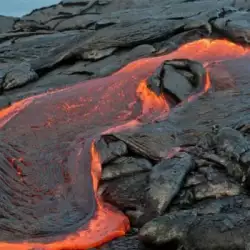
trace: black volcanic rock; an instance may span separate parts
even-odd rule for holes
[[[237,12],[234,12],[225,16],[225,17],[215,20],[213,24],[216,29],[217,29],[228,37],[236,42],[246,43],[249,44],[250,42],[250,22],[249,13],[246,11],[241,11]]]
[[[238,131],[231,128],[223,127],[225,128],[220,129],[217,136],[216,137],[216,144],[219,151],[223,151],[228,157],[236,159],[238,161],[240,160],[241,156],[242,155],[248,151],[250,151],[250,142]]]
[[[130,176],[122,177],[106,182],[102,196],[104,200],[116,206],[123,211],[131,210],[135,211],[136,210],[140,210],[144,207],[145,201],[145,193],[147,189],[148,185],[149,177],[149,173],[140,173]]]
[[[124,176],[131,175],[137,173],[143,172],[147,172],[152,170],[152,164],[147,160],[143,158],[125,157],[121,157],[116,160],[113,161],[108,164],[103,166],[102,176],[102,180],[106,181]]]
[[[124,142],[120,141],[116,141],[108,143],[105,141],[106,140],[102,138],[96,142],[96,147],[100,155],[101,163],[104,164],[108,162],[126,154],[127,154],[127,146]]]
[[[146,204],[145,208],[146,212],[155,215],[162,215],[167,209],[173,199],[177,194],[181,188],[184,182],[185,177],[194,166],[194,162],[191,156],[185,153],[174,156],[174,158],[168,159],[162,161],[154,167],[150,175],[149,183],[149,187],[146,196]]]
[[[5,90],[9,90],[15,88],[20,87],[38,79],[38,76],[34,70],[32,70],[31,66],[29,63],[25,63],[25,62],[18,65],[13,65],[15,66],[3,70],[4,74],[4,78],[1,84],[2,88]]]
[[[182,60],[177,60],[165,61],[154,73],[147,81],[147,86],[152,90],[159,95],[163,92],[172,98],[177,104],[188,98],[188,97],[204,87],[205,81],[205,75],[206,73],[203,67],[200,63],[189,60],[184,59]]]

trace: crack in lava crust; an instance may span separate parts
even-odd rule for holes
[[[116,237],[124,235],[129,228],[129,221],[123,214],[103,202],[97,195],[98,182],[101,174],[101,166],[98,153],[95,148],[94,140],[104,133],[117,131],[138,125],[141,121],[152,122],[156,117],[169,112],[169,107],[163,96],[157,96],[147,88],[145,79],[165,60],[186,58],[200,61],[204,64],[221,60],[241,57],[249,54],[249,50],[225,40],[210,40],[204,39],[184,45],[170,54],[153,58],[147,58],[133,62],[109,77],[89,81],[77,84],[71,87],[25,99],[0,112],[1,139],[0,166],[1,177],[0,182],[1,193],[0,200],[0,250],[25,250],[35,248],[50,250],[69,249],[85,249],[97,246]],[[204,91],[208,90],[210,86],[208,74]]]

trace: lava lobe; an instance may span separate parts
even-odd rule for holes
[[[33,247],[40,247],[47,250],[88,248],[94,247],[114,238],[125,234],[129,227],[129,221],[123,214],[101,201],[97,194],[98,183],[101,173],[101,165],[94,141],[107,130],[117,129],[124,124],[132,125],[142,120],[149,122],[163,114],[167,114],[170,108],[168,103],[161,93],[159,96],[147,88],[146,79],[166,60],[185,58],[200,61],[204,65],[216,61],[244,56],[249,52],[240,46],[223,40],[208,40],[204,39],[184,45],[177,50],[167,55],[135,61],[109,77],[93,80],[77,84],[71,87],[32,97],[19,102],[0,112],[1,135],[0,166],[1,175],[0,182],[1,193],[0,198],[0,249],[16,250],[29,249]],[[203,91],[207,91],[210,86],[208,77]]]

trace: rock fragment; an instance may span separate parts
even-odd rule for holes
[[[236,42],[245,43],[249,44],[250,42],[250,21],[249,12],[242,10],[243,11],[238,11],[230,13],[221,18],[216,19],[213,23],[213,26],[222,33],[228,37]]]
[[[107,163],[112,160],[116,159],[116,158],[126,154],[127,152],[127,147],[125,143],[121,141],[116,141],[107,143],[102,137],[101,139],[96,142],[96,148],[99,154],[100,154],[101,162],[103,164]]]
[[[178,246],[184,241],[192,223],[196,220],[197,215],[196,211],[188,210],[187,211],[183,211],[171,213],[156,218],[147,223],[140,229],[139,234],[139,238],[142,242],[150,244],[156,247],[159,246],[168,246],[167,243],[176,242]]]
[[[87,60],[92,60],[94,61],[99,60],[106,57],[111,55],[115,52],[116,48],[109,48],[105,49],[95,50],[86,51],[81,54],[83,61],[84,59]]]
[[[206,74],[205,70],[201,64],[197,62],[185,59],[165,61],[155,72],[147,81],[148,87],[158,94],[165,93],[171,97],[177,104],[184,100],[203,86],[205,82],[205,74]]]
[[[160,215],[164,213],[170,204],[173,199],[177,194],[182,186],[185,178],[189,171],[194,168],[194,162],[192,157],[188,154],[184,153],[181,153],[173,158],[167,159],[162,161],[154,167],[150,175],[149,186],[146,196],[147,197],[146,202],[146,213],[154,215]]]
[[[232,158],[238,161],[240,160],[241,155],[250,150],[250,144],[244,136],[238,131],[228,127],[223,127],[225,128],[220,129],[216,138],[216,142],[217,149],[220,153],[221,151],[225,153],[229,158]]]
[[[103,166],[102,175],[102,180],[106,181],[124,176],[127,176],[133,174],[150,171],[152,168],[152,164],[147,160],[143,158],[125,157],[121,157],[113,161],[108,164]]]
[[[145,205],[145,193],[147,189],[148,185],[148,181],[149,173],[139,173],[131,176],[123,177],[106,182],[106,186],[104,192],[103,190],[102,196],[104,200],[116,206],[123,211],[132,210],[141,210]]]
[[[24,62],[22,63],[9,68],[5,71],[5,74],[4,79],[2,83],[2,88],[5,90],[9,90],[17,87],[21,87],[29,83],[38,79],[38,76],[36,72],[32,69],[30,64]]]
[[[127,132],[121,133],[115,133],[114,135],[117,139],[122,141],[125,142],[129,149],[133,152],[146,158],[154,161],[158,161],[162,159],[167,157],[169,152],[173,147],[175,145],[175,141],[171,135],[172,134],[164,133],[164,134],[159,131],[138,131],[140,132],[132,133],[125,133]]]
[[[249,207],[244,206],[244,196],[237,196],[239,197],[226,198],[219,200],[215,200],[207,201],[196,208],[189,210],[184,210],[167,214],[154,219],[143,226],[139,232],[139,238],[146,244],[148,243],[152,246],[157,247],[161,246],[166,248],[171,246],[174,242],[176,250],[179,247],[184,247],[185,250],[190,250],[194,249],[201,250],[215,250],[220,249],[224,250],[229,249],[246,249],[250,239],[249,234],[250,230],[249,223]]]

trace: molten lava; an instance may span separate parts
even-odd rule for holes
[[[50,250],[71,249],[86,249],[97,246],[114,238],[125,234],[129,227],[129,220],[120,212],[103,202],[97,194],[98,183],[101,173],[101,166],[98,153],[94,143],[98,136],[108,131],[116,131],[138,124],[138,119],[146,118],[152,120],[159,115],[169,113],[169,106],[163,96],[157,96],[148,89],[145,81],[164,60],[186,58],[200,61],[205,65],[211,62],[241,57],[250,54],[250,50],[225,40],[212,40],[204,39],[184,45],[170,54],[153,58],[146,58],[131,63],[111,76],[82,83],[60,90],[25,99],[0,112],[0,124],[2,133],[0,165],[1,174],[0,185],[4,198],[0,198],[0,250],[25,250],[35,248]],[[208,73],[204,90],[208,90],[210,86],[209,74]]]

